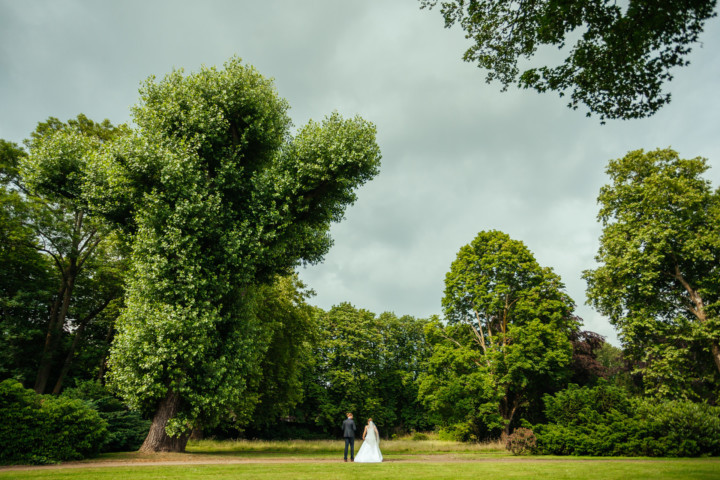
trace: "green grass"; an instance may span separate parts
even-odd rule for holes
[[[45,467],[29,470],[10,470],[0,467],[0,479],[46,479],[99,480],[120,478],[129,480],[170,479],[322,479],[351,479],[360,478],[409,480],[414,479],[578,479],[720,479],[720,458],[682,459],[604,458],[570,457],[514,457],[506,453],[500,443],[468,444],[440,441],[435,438],[418,442],[405,438],[396,440],[383,441],[381,445],[386,461],[381,464],[356,464],[342,462],[343,441],[215,441],[207,440],[189,443],[187,453],[150,455],[131,452],[102,455],[97,459],[69,464],[66,468]],[[215,464],[158,465],[152,461],[179,462],[233,462]],[[111,466],[116,462],[133,462],[133,465]]]
[[[275,480],[283,478],[302,479],[341,479],[370,478],[374,480],[387,479],[519,479],[587,479],[591,480],[634,479],[717,479],[720,475],[720,463],[714,459],[680,460],[647,460],[639,461],[610,459],[596,460],[551,460],[534,459],[517,461],[439,462],[387,462],[380,464],[324,463],[268,463],[237,465],[136,466],[127,467],[47,469],[26,471],[0,471],[0,478],[27,479],[115,479],[119,478],[131,480],[168,479],[270,479]]]

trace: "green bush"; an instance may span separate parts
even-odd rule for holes
[[[31,390],[26,389],[18,382],[14,380],[4,380],[0,385],[0,464],[17,463],[43,463],[41,458],[34,458],[38,454],[35,450],[42,439],[40,408],[40,397]]]
[[[21,463],[52,463],[65,460],[75,460],[96,455],[105,441],[107,434],[107,424],[97,412],[80,400],[58,397],[37,395],[31,390],[23,388],[21,384],[14,380],[6,380],[0,383],[0,417],[3,421],[0,425],[0,464]]]
[[[102,448],[102,452],[112,452],[137,450],[142,444],[149,431],[151,421],[143,419],[139,413],[127,409],[122,402],[112,395],[105,386],[96,381],[84,381],[79,383],[73,388],[66,389],[61,396],[84,400],[90,404],[108,424],[108,433],[106,441]]]
[[[685,456],[720,455],[720,408],[686,401],[654,401],[642,399],[634,399],[621,389],[602,382],[597,386],[580,388],[573,385],[553,396],[545,396],[546,416],[552,422],[545,425],[536,425],[533,429],[537,439],[539,452],[547,454],[566,455],[625,456]]]
[[[97,455],[105,441],[107,437],[107,424],[96,411],[81,400],[58,397],[46,396],[41,401],[40,413],[42,417],[43,425],[42,430],[45,438],[41,445],[43,454],[50,460],[76,460]]]

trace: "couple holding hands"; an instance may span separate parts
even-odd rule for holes
[[[348,457],[348,446],[350,449],[350,460],[355,462],[372,463],[382,462],[383,458],[379,446],[379,434],[377,428],[370,417],[362,435],[364,441],[359,450],[357,456],[354,455],[354,444],[356,427],[352,413],[347,412],[347,418],[342,425],[345,442],[344,459],[347,463]]]

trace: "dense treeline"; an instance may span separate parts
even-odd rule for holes
[[[190,436],[281,438],[336,437],[345,412],[352,411],[360,422],[371,416],[385,436],[437,429],[443,438],[474,442],[508,436],[516,449],[561,454],[685,455],[718,454],[717,404],[720,397],[720,270],[720,195],[703,176],[708,167],[705,159],[683,160],[673,150],[637,151],[609,164],[611,183],[599,192],[603,227],[597,268],[586,272],[589,300],[617,326],[623,349],[607,344],[600,335],[584,330],[558,274],[537,262],[528,246],[500,231],[482,231],[458,253],[446,276],[442,317],[419,319],[390,312],[377,314],[341,301],[327,311],[308,304],[313,292],[292,273],[298,263],[320,261],[331,244],[327,229],[355,199],[354,189],[377,173],[379,154],[372,125],[359,118],[344,120],[334,113],[321,123],[310,122],[292,138],[286,104],[259,73],[233,59],[222,70],[210,69],[189,76],[177,71],[159,82],[149,81],[135,110],[137,130],[79,116],[64,123],[54,117],[40,123],[24,146],[0,141],[0,418],[28,420],[3,425],[3,462],[52,462],[121,449],[182,450]]]

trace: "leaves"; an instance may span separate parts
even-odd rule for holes
[[[498,231],[483,231],[471,243],[461,248],[446,277],[443,305],[449,325],[435,324],[426,332],[434,351],[427,364],[427,372],[421,377],[420,396],[432,412],[440,416],[446,429],[466,440],[492,438],[509,427],[519,409],[538,402],[543,392],[559,388],[568,375],[573,351],[568,336],[578,328],[578,319],[571,314],[575,303],[564,293],[561,279],[549,269],[540,267],[525,245]]]
[[[651,116],[670,101],[670,94],[663,90],[664,84],[672,79],[672,69],[688,65],[691,46],[698,41],[706,20],[715,16],[716,0],[695,0],[687,2],[647,0],[632,0],[625,7],[605,0],[538,1],[522,0],[505,1],[493,0],[421,0],[421,8],[434,8],[439,2],[446,28],[458,23],[473,43],[463,55],[463,59],[487,70],[486,82],[499,81],[505,90],[511,84],[544,92],[554,89],[561,97],[569,93],[568,107],[576,110],[581,103],[588,107],[588,114],[598,114],[601,120],[641,118]],[[550,46],[558,48],[566,58],[557,65],[545,65],[529,62]]]
[[[671,398],[704,398],[717,389],[720,364],[714,369],[712,364],[718,339],[717,335],[720,277],[717,267],[720,256],[720,193],[712,191],[709,180],[702,178],[708,167],[705,158],[681,159],[675,150],[659,149],[651,152],[635,151],[609,163],[607,172],[612,182],[602,188],[598,199],[603,230],[597,257],[599,268],[585,272],[589,301],[617,327],[628,355],[639,363],[638,371],[644,374],[646,393]]]

